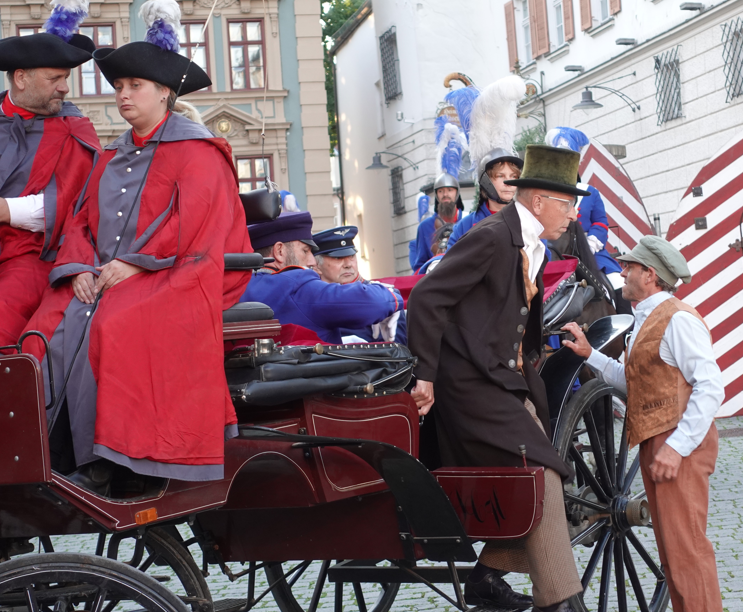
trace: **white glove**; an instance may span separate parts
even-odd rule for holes
[[[375,340],[381,336],[384,342],[394,342],[396,334],[397,325],[400,314],[400,311],[396,311],[390,316],[378,323],[372,325],[372,333]]]
[[[592,253],[594,254],[603,249],[604,245],[596,236],[590,235],[586,237],[588,242]]]

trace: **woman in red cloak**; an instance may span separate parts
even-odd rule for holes
[[[193,481],[217,479],[223,476],[224,438],[236,435],[236,421],[223,370],[222,311],[236,303],[248,283],[249,273],[224,271],[224,253],[251,251],[229,145],[202,126],[171,112],[179,86],[183,95],[210,85],[210,79],[199,67],[177,53],[177,20],[181,14],[175,0],[148,0],[140,12],[151,25],[146,42],[133,42],[116,49],[100,49],[93,55],[105,78],[114,86],[120,115],[133,127],[104,149],[96,162],[67,229],[65,241],[50,276],[51,286],[27,328],[41,331],[49,338],[56,385],[61,388],[61,373],[71,372],[60,414],[48,416],[56,424],[50,435],[54,468],[65,473],[80,468],[71,478],[104,494],[115,463],[140,474]],[[33,353],[47,361],[42,344],[36,342]],[[74,465],[64,459],[70,447],[74,450]],[[82,337],[80,353],[73,358]]]

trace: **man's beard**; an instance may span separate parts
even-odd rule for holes
[[[296,255],[295,249],[295,245],[288,245],[285,265],[287,266],[301,266],[301,265]]]
[[[447,203],[439,202],[438,213],[441,216],[449,218],[453,217],[455,213],[456,207],[456,202],[452,201]]]
[[[15,103],[31,112],[43,115],[53,115],[59,113],[62,107],[64,100],[64,96],[55,95],[51,99],[41,95],[30,94]]]

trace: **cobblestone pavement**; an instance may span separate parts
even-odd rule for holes
[[[743,510],[743,472],[740,467],[743,456],[743,417],[719,420],[717,424],[720,434],[720,453],[716,471],[711,480],[711,499],[708,534],[716,549],[720,583],[723,596],[724,609],[728,612],[743,612]],[[402,585],[394,601],[392,611],[409,611],[456,610],[451,605],[422,585]],[[212,565],[208,581],[214,600],[244,597],[247,589],[247,577],[231,583]],[[313,563],[302,575],[294,587],[293,593],[303,609],[307,609],[321,564]],[[70,536],[53,539],[56,550],[91,552],[95,550],[96,536]],[[318,610],[333,610],[335,598],[334,585],[325,585]],[[364,586],[364,597],[367,607],[371,612],[374,602],[381,592],[377,586]],[[344,590],[344,610],[358,610],[353,588],[347,584]],[[524,592],[529,592],[529,582],[526,576],[512,575],[508,577],[513,587]],[[166,578],[168,572],[161,568],[155,568],[150,572],[159,575],[168,587],[179,592],[176,577]],[[593,549],[583,547],[580,551],[576,548],[576,557],[579,567],[584,567]],[[257,608],[277,610],[277,606],[270,593],[258,604]],[[643,530],[645,537],[641,537],[651,554],[656,554],[650,530]],[[266,585],[265,577],[261,575],[255,592],[259,593]],[[642,579],[646,583],[653,579],[649,572],[643,572],[637,567]],[[595,599],[587,597],[588,610],[596,610]],[[234,573],[244,569],[240,564],[230,564]],[[123,542],[121,557],[126,556],[127,550]],[[610,602],[609,610],[616,610],[616,602]],[[444,591],[452,595],[452,589],[442,585]],[[201,562],[199,554],[195,554],[197,561]],[[638,609],[631,605],[630,609]]]

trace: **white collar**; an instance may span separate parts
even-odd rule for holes
[[[533,247],[540,241],[539,237],[544,230],[543,226],[530,210],[518,201],[516,201],[515,204],[520,219],[522,230],[522,235],[527,246]]]
[[[655,308],[667,300],[673,297],[672,294],[665,291],[660,291],[641,301],[636,305],[635,310],[636,317],[644,321]]]

